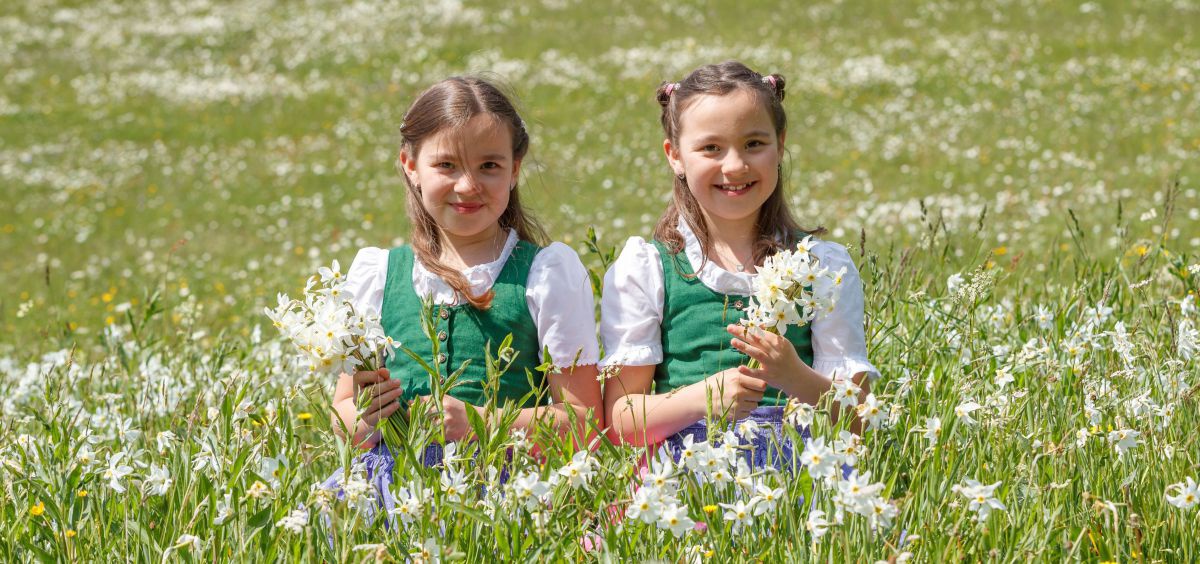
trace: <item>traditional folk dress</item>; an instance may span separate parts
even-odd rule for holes
[[[742,321],[751,298],[755,274],[727,271],[704,259],[700,242],[684,220],[677,227],[684,241],[684,250],[674,254],[661,242],[632,237],[607,273],[601,304],[600,336],[605,346],[604,367],[631,366],[656,366],[651,393],[665,393],[700,381],[713,374],[748,362],[748,357],[732,347],[726,325]],[[821,240],[811,249],[822,265],[835,270],[846,267],[841,294],[833,312],[805,327],[790,327],[785,334],[803,361],[826,376],[850,377],[862,371],[875,378],[879,373],[866,357],[861,279],[844,246]],[[775,465],[793,458],[794,446],[782,436],[783,412],[787,399],[781,391],[769,386],[758,408],[747,417],[758,425],[747,460],[752,466]],[[696,443],[708,439],[709,430],[705,421],[697,421],[665,440],[663,445],[677,455],[689,434]],[[801,436],[807,436],[807,429],[800,429]]]
[[[470,405],[486,405],[492,392],[484,388],[486,373],[484,352],[489,342],[494,356],[501,341],[512,333],[512,346],[519,354],[500,379],[493,395],[498,406],[510,401],[523,408],[535,406],[538,397],[547,398],[545,376],[535,368],[548,358],[559,366],[596,364],[599,359],[594,316],[594,300],[589,275],[574,250],[559,242],[543,248],[519,239],[511,229],[497,261],[468,268],[463,272],[475,293],[495,291],[490,309],[480,312],[459,296],[447,283],[426,269],[407,245],[391,249],[365,248],[358,253],[348,273],[345,288],[357,310],[380,314],[385,333],[432,364],[437,363],[443,375],[451,374],[467,360],[472,360],[448,394]],[[395,502],[390,487],[395,459],[381,440],[371,450],[359,456],[386,512],[394,508]],[[432,393],[428,372],[404,353],[399,353],[386,362],[392,378],[402,380],[402,403]],[[433,344],[420,325],[423,297],[432,297],[439,353],[433,356]],[[431,443],[423,452],[421,462],[428,467],[442,462],[443,446]],[[339,490],[340,470],[323,484],[330,489]],[[530,387],[528,374],[534,374],[536,389]]]

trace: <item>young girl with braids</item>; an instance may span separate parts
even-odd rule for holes
[[[515,401],[520,410],[514,426],[524,429],[538,419],[553,421],[563,433],[578,432],[583,436],[600,421],[601,398],[596,366],[600,356],[595,337],[594,302],[589,276],[574,250],[561,243],[545,244],[546,236],[536,221],[522,208],[518,184],[520,168],[529,146],[529,134],[511,101],[492,84],[474,77],[455,77],[438,82],[419,95],[405,115],[400,130],[402,138],[397,163],[407,186],[407,210],[412,227],[411,244],[390,249],[364,248],[357,255],[347,275],[346,288],[358,310],[380,313],[385,333],[449,374],[471,361],[455,386],[442,399],[444,435],[449,442],[464,438],[471,427],[466,412],[473,409],[486,418],[485,347],[496,347],[511,332],[517,357],[500,379],[494,398],[497,405]],[[351,429],[350,443],[371,450],[362,456],[374,486],[386,493],[394,460],[374,426],[415,398],[427,400],[431,392],[430,375],[402,352],[389,359],[385,369],[341,375],[335,389],[333,425],[338,434]],[[423,298],[433,298],[436,333],[427,337],[420,323]],[[441,462],[442,445],[430,445],[422,456],[426,466]],[[374,396],[367,408],[358,414],[355,399],[364,388]],[[535,368],[548,359],[560,366],[544,375]],[[439,341],[439,353],[434,358],[431,337]],[[526,371],[537,379],[532,390]]]
[[[605,385],[604,401],[611,440],[636,446],[664,442],[675,452],[689,434],[697,441],[707,439],[706,412],[732,420],[749,420],[774,430],[777,439],[788,397],[813,405],[837,378],[852,379],[866,396],[866,376],[879,374],[866,358],[861,280],[845,248],[832,242],[818,241],[812,251],[825,267],[847,269],[835,311],[807,326],[788,329],[786,337],[764,332],[749,333],[739,324],[750,301],[756,269],[770,253],[795,246],[802,237],[824,231],[801,229],[787,207],[781,164],[787,125],[783,104],[785,85],[782,75],[762,75],[736,61],[699,67],[678,83],[663,83],[657,94],[665,137],[663,147],[674,178],[673,198],[657,224],[652,241],[633,236],[607,273],[601,303],[601,337],[605,347],[604,371],[611,374]],[[766,441],[757,439],[752,461],[761,464],[766,456]],[[759,360],[761,369],[746,367],[749,358]],[[791,445],[783,445],[785,459],[791,456]]]

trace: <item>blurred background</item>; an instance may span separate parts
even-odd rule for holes
[[[947,274],[993,261],[1045,271],[1055,251],[1077,244],[1096,257],[1139,257],[1161,242],[1178,252],[1196,253],[1200,245],[1200,90],[1200,3],[1193,1],[1052,2],[1027,0],[984,2],[613,2],[546,0],[540,2],[126,1],[20,1],[0,4],[0,277],[0,355],[91,340],[154,292],[204,318],[212,331],[251,332],[277,291],[294,291],[317,266],[339,259],[345,270],[360,246],[396,246],[407,235],[402,182],[393,167],[401,116],[418,91],[449,74],[486,73],[514,91],[534,138],[521,189],[554,238],[576,246],[591,267],[600,263],[583,245],[588,226],[595,226],[603,246],[619,245],[629,235],[648,235],[671,190],[653,92],[662,80],[677,80],[699,64],[731,59],[787,77],[789,195],[802,222],[828,226],[831,239],[893,258],[915,242],[938,237]]]

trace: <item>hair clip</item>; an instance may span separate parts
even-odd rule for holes
[[[762,81],[770,86],[773,90],[777,88],[777,84],[776,79],[774,75],[765,75],[762,77]]]
[[[676,89],[678,89],[680,85],[677,81],[666,85],[664,91],[667,97],[671,97]]]

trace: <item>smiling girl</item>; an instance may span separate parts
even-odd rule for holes
[[[657,92],[665,138],[662,146],[674,178],[673,198],[657,224],[652,242],[632,237],[606,275],[601,305],[601,335],[607,354],[602,364],[612,375],[606,384],[604,401],[612,440],[636,445],[679,444],[687,434],[704,440],[707,415],[750,421],[779,431],[784,405],[790,397],[813,405],[837,378],[852,380],[866,395],[866,376],[878,374],[866,358],[861,281],[845,248],[832,242],[817,242],[811,251],[828,269],[847,269],[836,310],[809,326],[790,328],[784,337],[769,333],[749,334],[738,324],[750,302],[757,267],[771,253],[794,246],[803,237],[823,230],[802,230],[791,216],[782,184],[782,163],[787,122],[782,103],[786,85],[781,75],[762,75],[735,61],[701,67],[677,83],[664,83]],[[762,461],[763,443],[756,446],[755,461]],[[759,360],[761,369],[746,367],[750,358]]]
[[[538,419],[549,419],[565,434],[599,424],[601,396],[595,372],[599,354],[595,337],[594,300],[588,275],[574,250],[562,243],[543,244],[545,236],[539,225],[521,208],[518,174],[530,142],[524,123],[508,98],[491,84],[478,78],[456,77],[439,82],[420,94],[404,117],[397,163],[407,186],[407,210],[412,229],[411,244],[390,249],[362,248],[348,272],[346,287],[359,311],[379,312],[386,333],[449,375],[470,360],[458,383],[442,399],[444,435],[449,442],[464,438],[470,427],[466,411],[475,410],[486,418],[484,407],[491,398],[501,407],[508,401],[520,409],[515,425],[524,429]],[[431,396],[429,373],[405,354],[397,354],[387,361],[386,369],[341,375],[334,393],[334,429],[352,429],[351,443],[372,450],[363,457],[376,485],[386,491],[394,460],[375,432],[375,425],[411,400]],[[511,332],[517,357],[501,377],[493,398],[486,388],[485,348],[496,347]],[[435,334],[426,336],[421,327],[422,300],[433,298]],[[363,412],[357,413],[355,398],[365,388],[374,398]],[[434,445],[424,453],[425,464],[438,463],[442,450]],[[536,368],[548,359],[560,366],[544,375]],[[434,357],[431,339],[437,339],[439,353]],[[533,388],[526,373],[535,375]]]

